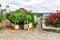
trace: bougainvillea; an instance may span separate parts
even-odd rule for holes
[[[51,25],[56,27],[60,26],[60,12],[58,13],[53,13],[48,15],[45,19],[45,24],[47,25]]]
[[[47,23],[50,23],[55,19],[59,17],[60,17],[60,13],[56,13],[48,15],[49,18],[47,19],[46,20]]]

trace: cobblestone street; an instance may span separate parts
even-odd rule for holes
[[[19,30],[14,30],[8,29],[4,29],[0,31],[0,40],[60,40],[60,34],[58,33],[53,32],[45,31],[38,27],[37,28],[33,28],[35,29],[29,31]]]

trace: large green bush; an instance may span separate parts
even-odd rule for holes
[[[34,20],[33,16],[35,16],[31,13],[33,12],[28,11],[24,13],[25,17],[25,20],[24,21],[28,23],[32,22],[33,24]]]
[[[23,23],[21,22],[25,23],[29,23],[34,21],[32,12],[28,11],[27,11],[23,13],[22,13],[18,10],[11,12],[7,14],[7,18],[13,23]]]
[[[14,11],[12,12],[11,12],[7,14],[7,18],[13,23],[17,23],[16,24],[20,21],[20,16],[21,12],[20,14],[18,10],[18,12]]]

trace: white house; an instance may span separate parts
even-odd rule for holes
[[[0,13],[1,11],[1,3],[0,5]]]
[[[6,5],[6,12],[10,12],[10,6],[8,5]]]

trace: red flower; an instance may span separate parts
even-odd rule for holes
[[[50,14],[48,17],[50,18],[46,19],[46,22],[50,24],[53,20],[59,17],[60,17],[60,12],[58,13]]]

